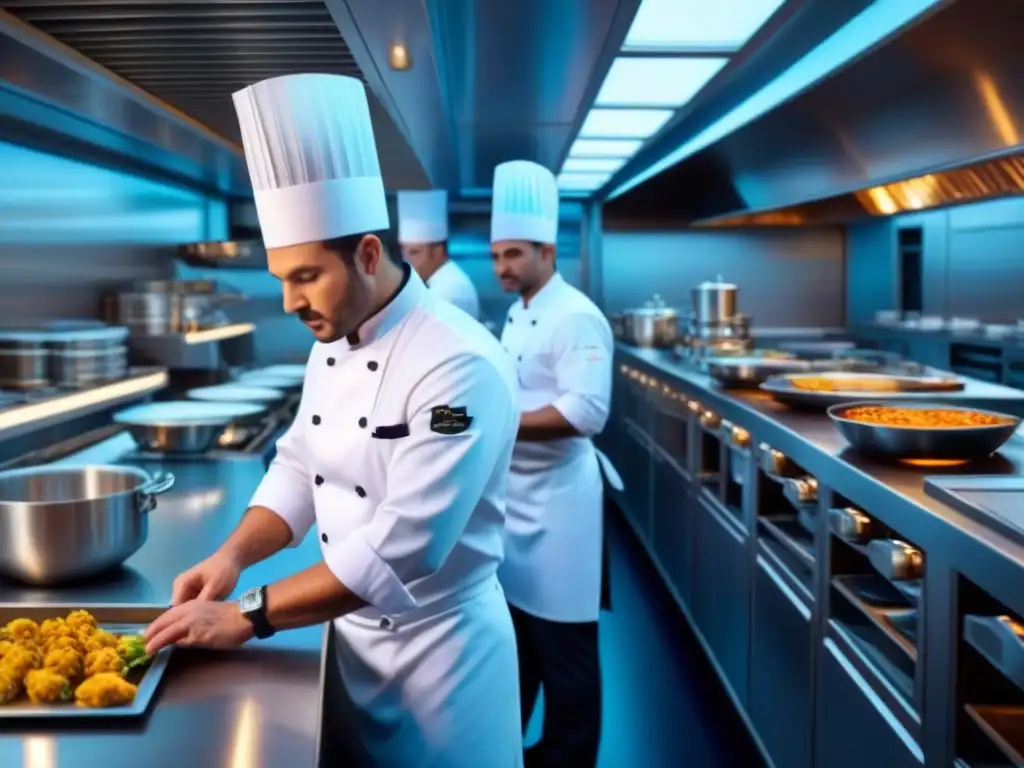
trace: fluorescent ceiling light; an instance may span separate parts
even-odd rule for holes
[[[570,157],[591,157],[628,158],[635,154],[643,144],[642,140],[634,139],[620,139],[616,140],[594,139],[577,139],[573,144],[570,150]]]
[[[742,47],[753,34],[769,19],[785,0],[642,0],[623,46],[624,51],[649,50],[714,50],[735,51]]]
[[[612,173],[618,170],[625,162],[626,158],[600,158],[574,157],[570,155],[565,161],[562,167],[562,172],[599,172]]]
[[[579,133],[580,137],[593,138],[631,138],[646,139],[658,131],[674,114],[672,109],[608,109],[594,108],[588,114]]]
[[[620,57],[615,59],[596,98],[595,105],[599,107],[616,106],[681,107],[692,99],[722,68],[729,59],[722,57],[653,57]]]
[[[563,173],[557,179],[559,188],[566,190],[594,190],[600,187],[610,178],[610,174],[606,173]]]
[[[856,16],[766,86],[714,123],[673,151],[615,189],[606,199],[613,199],[718,141],[800,93],[929,11],[943,0],[876,0]]]

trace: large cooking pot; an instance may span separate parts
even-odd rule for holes
[[[134,407],[115,414],[113,418],[116,423],[124,425],[141,449],[153,452],[183,454],[202,453],[210,449],[229,427],[250,424],[267,411],[268,405],[254,403],[202,402],[194,401],[162,401]]]
[[[737,312],[737,299],[738,287],[734,284],[723,282],[720,277],[717,282],[705,282],[700,284],[692,289],[692,298],[695,321],[699,326],[715,326],[729,323]]]
[[[627,316],[629,340],[637,346],[644,347],[667,348],[675,346],[679,336],[679,315],[677,311],[664,305],[658,296],[647,302],[645,307],[632,310]]]
[[[141,469],[119,466],[51,466],[0,472],[0,574],[34,585],[50,585],[86,579],[120,565],[137,551],[145,541],[148,533],[148,514],[156,505],[156,496],[172,487],[175,478],[167,472],[151,476]]]

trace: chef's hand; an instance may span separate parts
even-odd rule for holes
[[[236,561],[228,555],[219,551],[177,577],[173,583],[171,605],[176,606],[191,600],[223,600],[233,592],[240,578],[241,569]]]
[[[193,600],[170,608],[153,622],[144,633],[147,654],[152,654],[169,645],[215,649],[233,649],[248,641],[254,634],[251,622],[244,617],[239,606],[233,602],[222,602]]]

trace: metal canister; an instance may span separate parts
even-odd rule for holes
[[[698,326],[711,326],[728,324],[737,312],[737,299],[738,287],[734,284],[719,281],[715,282],[704,282],[692,289],[692,298],[694,313],[694,320]]]

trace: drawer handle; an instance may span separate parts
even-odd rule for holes
[[[965,619],[964,634],[965,640],[1017,686],[1024,689],[1024,626],[1007,616],[985,616],[967,615]]]

